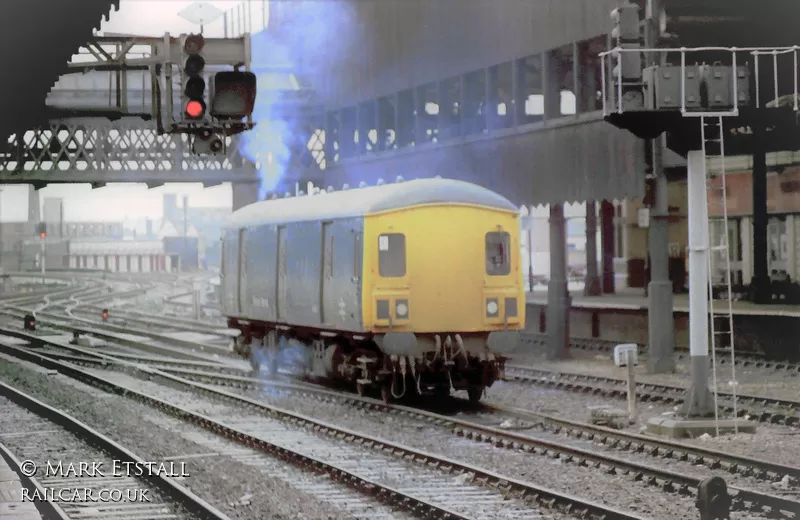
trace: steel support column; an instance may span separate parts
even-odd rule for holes
[[[668,183],[663,168],[663,141],[655,138],[652,142],[652,172],[655,183],[654,203],[651,209],[651,218],[649,228],[649,251],[651,279],[648,285],[648,352],[647,365],[649,373],[669,373],[675,369],[674,352],[673,288],[669,274],[669,234]]]
[[[660,136],[649,142],[649,162],[655,190],[653,204],[650,210],[649,238],[650,280],[648,287],[648,349],[647,368],[650,373],[671,373],[675,368],[674,347],[673,289],[669,274],[669,221],[668,184],[663,165],[663,155],[665,147],[664,137]],[[660,21],[661,6],[659,0],[649,0],[647,12],[647,22],[645,28],[645,46],[651,48],[658,47],[660,38]],[[659,53],[650,53],[648,59],[649,65],[661,65],[666,56]]]
[[[595,201],[586,201],[586,267],[584,293],[587,296],[598,296],[602,294],[602,290],[600,278],[598,271],[597,244],[597,206]]]
[[[234,182],[232,185],[232,206],[233,212],[245,206],[258,201],[259,187],[259,182]]]
[[[550,208],[550,279],[548,285],[548,301],[546,323],[546,328],[548,336],[548,359],[563,359],[568,357],[569,333],[569,311],[571,303],[568,290],[567,269],[567,255],[566,222],[564,215],[564,209],[562,204],[552,204]]]
[[[753,205],[753,276],[750,289],[750,301],[761,304],[770,303],[772,299],[771,283],[767,259],[768,252],[767,241],[768,214],[767,205],[767,170],[766,159],[765,124],[761,118],[756,118],[752,125],[753,131],[753,170],[752,183]]]
[[[602,262],[602,289],[604,294],[615,294],[614,254],[614,237],[615,231],[614,227],[615,213],[615,209],[613,203],[609,201],[603,201],[601,204],[600,214],[601,218],[601,240]]]
[[[708,210],[705,156],[702,151],[690,151],[687,158],[688,170],[687,181],[688,203],[689,257],[689,313],[691,372],[691,384],[681,410],[686,417],[708,417],[714,414],[713,402],[708,387],[709,361],[708,357],[709,329],[708,261],[709,249]]]

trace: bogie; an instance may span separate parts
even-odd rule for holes
[[[466,391],[471,402],[478,402],[487,388],[500,378],[504,368],[505,358],[485,355],[480,358],[454,346],[455,342],[436,343],[439,350],[425,352],[418,357],[387,355],[370,339],[358,341],[343,336],[329,337],[314,335],[308,331],[279,330],[267,323],[260,328],[257,324],[249,323],[241,337],[261,337],[250,344],[244,343],[236,348],[237,354],[250,359],[255,371],[264,368],[267,374],[274,377],[280,368],[287,368],[292,357],[302,373],[316,380],[322,380],[348,385],[360,395],[378,395],[386,402],[399,400],[407,397],[440,398],[448,395],[454,390]],[[244,329],[236,323],[231,324],[237,328]]]

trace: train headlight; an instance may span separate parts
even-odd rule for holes
[[[408,300],[396,300],[396,317],[405,319],[408,318]]]
[[[492,298],[487,300],[486,311],[488,317],[498,317],[499,307],[498,302],[496,298]]]

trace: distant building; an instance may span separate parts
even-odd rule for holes
[[[175,194],[165,194],[163,200],[163,219],[155,234],[157,238],[174,237],[197,237],[197,245],[200,262],[203,266],[219,266],[221,262],[221,254],[220,243],[222,227],[232,212],[227,208],[203,207],[194,207],[188,206],[188,199],[184,198],[184,208],[177,207],[177,198]]]
[[[6,221],[0,222],[0,268],[7,272],[20,270],[23,262],[23,242],[35,237],[35,226],[40,220],[39,193],[31,186],[26,186],[27,206],[24,218],[12,222]],[[20,200],[14,200],[14,205],[19,204]]]
[[[123,222],[65,222],[62,227],[62,237],[70,239],[98,238],[113,239],[123,239]]]
[[[73,270],[102,270],[110,272],[128,272],[135,273],[162,272],[175,272],[180,264],[177,255],[166,252],[163,241],[157,240],[98,240],[88,239],[70,241],[68,250],[61,258],[62,268],[67,268]]]

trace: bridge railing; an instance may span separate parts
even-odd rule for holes
[[[252,34],[256,34],[267,28],[270,14],[270,8],[268,0],[246,0],[227,10],[223,16],[224,32],[225,37],[237,37],[247,33]]]
[[[800,46],[786,47],[765,47],[629,48],[619,47],[600,53],[602,74],[602,102],[604,115],[628,113],[635,111],[679,111],[683,116],[719,115],[738,115],[740,108],[750,105],[752,95],[754,108],[791,107],[797,112],[800,102],[798,98],[798,54]],[[641,75],[620,79],[612,66],[613,60],[622,63],[626,53],[639,54],[643,64],[655,54],[659,55],[659,65],[655,67],[642,67]],[[626,71],[632,70],[627,62]],[[703,84],[708,88],[703,92]]]

